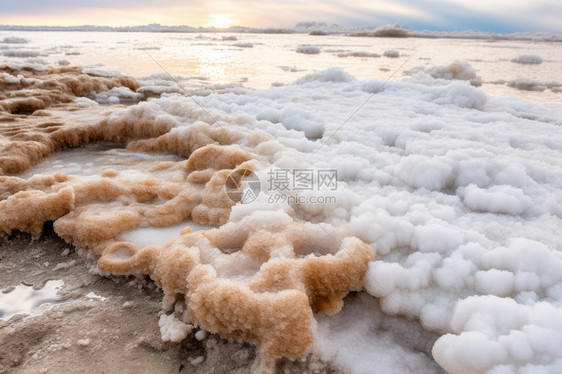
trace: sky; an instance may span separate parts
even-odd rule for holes
[[[110,26],[131,26],[158,23],[165,25],[211,26],[290,27],[301,21],[315,21],[338,24],[344,26],[376,26],[398,23],[416,30],[473,30],[505,33],[516,31],[545,31],[562,33],[562,0],[451,0],[447,1],[425,0],[330,0],[326,1],[266,0],[212,1],[194,0],[94,0],[0,0],[0,25],[45,25],[68,26],[87,25]]]

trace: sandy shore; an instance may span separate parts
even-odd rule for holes
[[[92,262],[75,252],[74,248],[56,236],[51,228],[47,228],[41,238],[34,240],[27,234],[16,233],[0,243],[0,283],[2,290],[23,283],[36,286],[44,284],[50,280],[63,280],[64,284],[58,294],[61,303],[52,307],[39,316],[16,315],[7,320],[0,320],[0,373],[67,373],[71,372],[98,373],[224,373],[229,372],[248,373],[256,356],[256,347],[247,343],[226,340],[212,333],[199,342],[193,334],[180,344],[172,344],[162,341],[158,324],[162,293],[151,280],[140,280],[133,277],[103,277],[96,273]],[[278,372],[295,372],[324,373],[335,372],[312,355],[304,362],[281,361],[278,366]]]

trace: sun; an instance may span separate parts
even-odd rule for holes
[[[209,14],[208,18],[210,19],[209,23],[205,26],[210,27],[218,28],[222,29],[225,28],[229,28],[234,22],[231,18],[231,14],[218,14],[212,13],[214,14]]]

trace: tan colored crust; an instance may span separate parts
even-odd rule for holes
[[[128,77],[99,78],[86,75],[76,68],[49,68],[45,73],[29,70],[13,71],[5,65],[0,71],[24,75],[20,84],[1,83],[0,112],[0,175],[17,173],[25,170],[58,149],[81,146],[98,141],[126,143],[128,150],[175,154],[185,160],[154,163],[141,173],[122,173],[111,168],[94,177],[72,177],[59,173],[47,176],[38,175],[27,180],[12,176],[0,176],[0,234],[6,236],[16,229],[39,236],[45,221],[54,221],[55,233],[76,246],[87,250],[97,259],[99,269],[106,273],[148,275],[164,290],[164,305],[170,309],[177,300],[184,299],[187,306],[184,319],[209,331],[258,343],[260,352],[257,369],[270,370],[278,358],[302,359],[308,354],[314,341],[313,312],[336,313],[342,308],[344,296],[351,291],[360,290],[372,253],[367,245],[331,226],[296,222],[293,217],[281,212],[257,212],[235,223],[227,223],[234,203],[224,188],[233,172],[239,176],[259,169],[257,158],[271,146],[271,137],[258,132],[246,133],[230,128],[198,122],[179,127],[172,116],[158,116],[142,103],[126,109],[120,106],[110,108],[80,109],[72,103],[75,97],[87,92],[123,86],[136,90],[136,83]],[[143,248],[116,239],[120,233],[139,227],[170,226],[190,219],[203,224],[222,225],[218,229],[194,232],[186,227],[178,237],[162,245]],[[173,111],[185,110],[180,104]]]

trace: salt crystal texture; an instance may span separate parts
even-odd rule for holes
[[[561,347],[562,263],[558,233],[562,216],[561,107],[536,105],[519,99],[489,97],[473,86],[476,72],[467,64],[457,63],[434,70],[435,78],[422,71],[399,82],[360,81],[338,68],[308,74],[292,84],[258,91],[225,85],[195,98],[183,97],[169,78],[152,77],[142,80],[68,67],[8,63],[1,65],[0,84],[7,97],[0,101],[2,114],[0,168],[0,232],[7,237],[14,229],[40,236],[44,221],[54,221],[55,233],[97,258],[99,270],[105,274],[149,275],[163,290],[168,311],[182,297],[187,307],[182,316],[162,316],[164,338],[178,340],[186,336],[188,324],[196,324],[206,331],[258,343],[260,352],[257,367],[270,371],[278,358],[303,359],[311,350],[344,372],[368,372],[371,355],[389,371],[438,371],[428,355],[430,350],[437,363],[451,373],[561,371]],[[331,169],[338,172],[338,188],[331,192],[337,201],[312,204],[267,203],[270,191],[264,191],[248,205],[230,199],[224,188],[233,172],[248,170],[265,179],[270,168]],[[110,168],[90,174],[39,173],[29,178],[14,177],[60,149],[100,142],[121,143],[127,152],[175,155],[173,159],[136,160],[130,170]],[[185,229],[151,243],[140,230],[181,225],[188,221],[217,227],[198,230]],[[134,101],[130,107],[92,105],[109,97]],[[559,86],[519,80],[512,84],[521,89]],[[350,291],[367,291],[355,297],[345,309],[342,300]],[[165,96],[133,104],[141,96],[157,96],[166,91]],[[390,317],[388,334],[379,331]],[[350,119],[350,108],[363,108]],[[402,327],[416,337],[398,333]],[[366,321],[360,328],[353,321]]]

